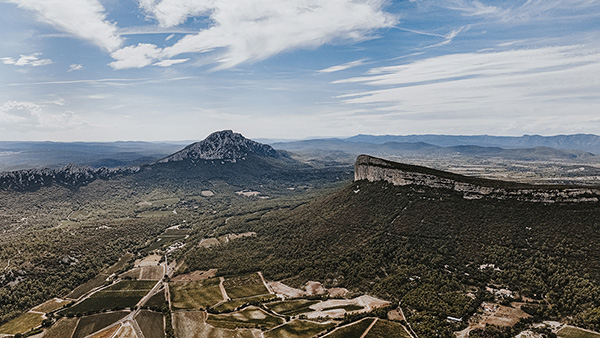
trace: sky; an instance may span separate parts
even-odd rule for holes
[[[600,0],[186,0],[0,0],[0,140],[101,141],[132,140],[152,141],[199,140],[215,130],[232,129],[252,138],[296,139],[315,137],[341,137],[359,134],[548,135],[582,133],[600,134]]]

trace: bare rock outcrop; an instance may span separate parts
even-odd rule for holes
[[[191,144],[180,151],[158,161],[158,163],[177,162],[187,160],[195,161],[200,160],[219,160],[229,162],[235,162],[238,160],[243,160],[251,154],[269,157],[280,157],[281,155],[269,145],[259,143],[246,138],[240,134],[229,130],[211,133],[207,138],[202,141]]]

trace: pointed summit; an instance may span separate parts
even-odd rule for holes
[[[259,143],[246,138],[242,135],[229,130],[224,130],[210,134],[207,138],[202,141],[194,143],[175,153],[157,162],[160,163],[174,162],[188,160],[219,160],[231,162],[246,159],[248,156],[253,155],[276,158],[282,156],[269,145]]]

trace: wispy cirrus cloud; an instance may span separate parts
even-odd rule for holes
[[[331,73],[345,70],[356,67],[361,66],[366,64],[367,59],[361,59],[357,60],[338,65],[333,66],[323,69],[317,71],[317,72],[322,73]]]
[[[216,0],[208,2],[192,2],[184,0],[140,0],[140,5],[151,17],[156,19],[161,27],[171,27],[180,24],[190,17],[201,17],[206,19],[211,25],[195,34],[188,34],[170,46],[161,49],[155,45],[141,44],[126,47],[111,54],[116,61],[110,64],[114,69],[133,68],[140,68],[187,53],[206,53],[213,52],[213,62],[218,63],[217,69],[231,68],[242,63],[259,61],[281,53],[300,48],[314,48],[333,42],[354,42],[372,38],[371,33],[378,29],[392,27],[396,22],[396,17],[384,11],[384,1],[376,0],[332,0],[328,1],[308,0]]]
[[[105,10],[98,0],[62,0],[58,1],[36,0],[5,0],[16,4],[20,7],[35,12],[39,21],[49,24],[71,35],[91,42],[107,51],[113,51],[120,47],[123,41],[117,32],[117,27],[106,18]]]
[[[20,57],[16,59],[11,57],[6,57],[0,58],[1,62],[8,65],[23,66],[32,66],[34,67],[47,65],[52,64],[52,60],[48,59],[40,59],[39,56],[43,54],[39,53],[35,53],[28,55],[20,55]]]
[[[545,16],[549,18],[551,13],[556,12],[559,16],[565,11],[579,10],[594,7],[599,7],[598,1],[594,0],[523,0],[508,2],[469,0],[443,0],[441,1],[436,1],[435,4],[448,9],[461,12],[465,16],[482,16],[490,18],[496,18],[502,21],[509,22],[523,22],[535,18]]]
[[[573,118],[564,122],[584,121],[595,112],[600,104],[600,80],[591,74],[600,74],[600,47],[575,45],[509,50],[494,52],[453,54],[434,57],[396,66],[373,68],[364,76],[340,80],[335,83],[353,83],[362,84],[375,89],[365,90],[338,96],[346,104],[370,107],[370,110],[403,117],[413,116],[425,120],[432,117],[473,125],[479,121],[483,123],[510,123],[523,119],[539,124],[546,119],[564,119],[565,115]]]

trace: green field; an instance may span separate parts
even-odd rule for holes
[[[265,338],[308,338],[313,337],[318,334],[336,325],[331,323],[327,324],[321,324],[313,322],[301,320],[294,320],[284,325],[279,327],[271,331],[265,332],[264,335]]]
[[[214,305],[223,300],[222,294],[219,286],[220,281],[217,277],[203,280],[190,282],[175,282],[169,284],[171,297],[172,309],[186,309],[190,310],[197,309],[205,309]]]
[[[41,314],[27,312],[1,326],[0,327],[0,334],[11,334],[24,333],[29,331],[41,325],[43,318]]]
[[[271,301],[278,297],[275,295],[262,295],[253,297],[234,300],[229,301],[222,303],[217,306],[212,308],[214,310],[220,313],[223,312],[229,312],[234,310],[241,306],[246,304],[250,304],[260,302],[260,303],[264,302]]]
[[[276,317],[254,306],[250,306],[242,310],[231,313],[215,315],[209,314],[207,321],[207,323],[216,327],[233,329],[240,328],[250,328],[269,329],[282,324],[285,322],[282,318]]]
[[[374,319],[372,318],[366,318],[359,321],[342,327],[324,336],[328,338],[360,338],[365,331],[372,323]]]
[[[73,334],[72,338],[82,338],[90,334],[100,330],[107,327],[112,324],[124,317],[129,313],[126,312],[113,312],[107,313],[97,314],[80,318],[79,322],[75,331]]]
[[[145,338],[165,338],[164,325],[164,317],[162,313],[147,311],[143,310],[135,318]]]
[[[377,322],[366,335],[365,338],[377,338],[381,337],[398,338],[411,338],[401,324],[385,320],[379,319]]]
[[[562,338],[600,338],[600,333],[595,333],[583,330],[575,327],[567,326],[566,326],[559,331],[557,335]]]
[[[312,311],[309,307],[310,306],[319,302],[320,301],[314,300],[299,299],[295,300],[283,301],[266,304],[267,308],[281,315],[288,316],[295,316],[304,313]]]

